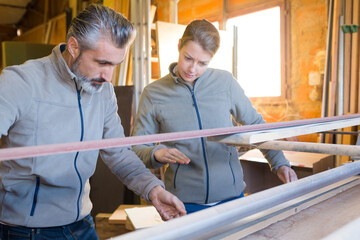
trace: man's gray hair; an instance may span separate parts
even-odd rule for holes
[[[70,37],[76,38],[82,51],[90,49],[95,49],[99,39],[110,39],[115,46],[119,48],[126,47],[128,43],[131,43],[135,37],[136,31],[133,25],[124,16],[105,6],[96,4],[92,4],[79,13],[77,17],[73,19],[69,28],[67,35],[67,42]]]

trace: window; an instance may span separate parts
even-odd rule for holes
[[[249,97],[281,97],[283,94],[284,73],[282,73],[282,54],[281,22],[280,7],[274,7],[263,10],[254,12],[228,19],[226,25],[226,29],[232,31],[234,25],[237,27],[237,60],[235,76]]]

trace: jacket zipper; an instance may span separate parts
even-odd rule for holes
[[[176,181],[178,170],[180,166],[180,165],[179,163],[175,171],[174,178],[174,183],[173,184],[175,190],[176,188]]]
[[[230,152],[229,163],[229,168],[230,168],[233,179],[233,184],[234,186],[236,181],[235,180],[235,176],[233,168],[231,164],[232,155]]]
[[[205,164],[206,172],[206,197],[205,201],[206,205],[208,203],[209,191],[209,174],[208,163],[206,155],[204,138],[201,138],[201,142],[202,146],[204,160]],[[191,93],[192,98],[198,119],[199,129],[202,130],[202,125],[198,107],[194,92],[196,81],[195,81],[192,89],[187,85],[185,83],[185,85]]]
[[[37,198],[39,189],[40,181],[40,177],[38,176],[36,176],[36,181],[35,190],[34,194],[32,207],[31,210],[30,216],[33,216],[34,214],[35,209],[37,202]]]
[[[78,220],[80,213],[80,200],[82,192],[83,185],[81,176],[79,172],[77,167],[77,163],[79,152],[77,152],[74,159],[74,167],[78,176],[79,179],[80,189],[77,201],[77,212],[76,221]],[[80,142],[83,141],[84,129],[84,125],[82,109],[81,102],[81,86],[79,90],[76,82],[74,78],[74,80],[77,93],[78,106],[80,115],[81,123],[81,133]]]

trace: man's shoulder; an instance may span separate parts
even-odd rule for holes
[[[38,73],[39,74],[43,74],[46,72],[45,70],[50,67],[50,61],[49,57],[45,57],[37,59],[32,59],[25,62],[23,64],[10,66],[3,69],[4,72],[13,72],[21,74],[21,73],[30,74]]]

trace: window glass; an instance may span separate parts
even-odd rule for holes
[[[229,31],[234,25],[237,26],[238,39],[237,44],[237,78],[239,82],[244,89],[248,97],[274,97],[281,96],[281,61],[280,18],[280,7],[275,7],[229,19],[227,21],[226,29]]]

